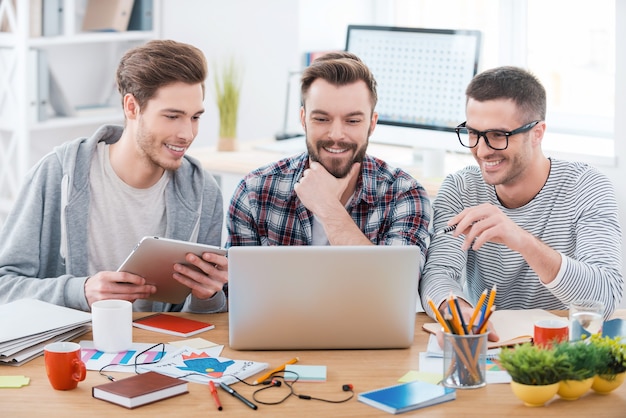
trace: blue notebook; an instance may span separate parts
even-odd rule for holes
[[[364,403],[392,414],[397,414],[412,410],[421,408],[456,399],[456,393],[455,389],[448,388],[430,383],[419,381],[410,382],[362,393],[358,395],[358,400]]]

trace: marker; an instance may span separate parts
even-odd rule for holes
[[[262,376],[256,379],[256,380],[251,384],[256,385],[262,382],[270,377],[275,373],[285,370],[287,364],[294,364],[299,361],[299,357],[294,357],[294,358],[290,360],[282,365],[274,369]]]
[[[257,405],[253,403],[244,397],[229,386],[226,384],[222,382],[220,382],[220,387],[228,393],[239,400],[252,409],[255,410],[257,409]]]
[[[218,410],[221,411],[223,408],[220,401],[216,388],[213,381],[211,379],[209,382],[209,388],[214,400]]]

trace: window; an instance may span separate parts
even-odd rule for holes
[[[548,109],[547,122],[551,133],[572,134],[605,138],[609,144],[607,154],[613,155],[613,143],[615,96],[615,18],[616,8],[614,0],[591,2],[583,0],[523,0],[519,1],[503,0],[394,0],[391,25],[427,28],[452,29],[477,29],[483,32],[483,43],[480,70],[502,65],[518,65],[529,69],[540,78],[547,91]],[[563,143],[569,148],[558,151],[571,151],[569,139]],[[563,146],[556,144],[555,149]]]
[[[552,129],[560,132],[612,137],[614,128],[615,78],[615,6],[614,1],[591,2],[583,0],[527,0],[528,7],[526,36],[527,40],[527,65],[542,81],[548,93],[548,109]]]

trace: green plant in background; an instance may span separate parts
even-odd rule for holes
[[[615,375],[626,371],[626,343],[621,342],[623,337],[620,336],[613,338],[606,336],[604,337],[599,334],[593,334],[588,339],[589,343],[595,347],[598,351],[600,359],[597,369],[597,374],[602,376],[606,379],[615,378]]]
[[[214,82],[216,98],[216,102],[219,112],[219,134],[221,138],[236,138],[237,120],[241,86],[241,72],[236,64],[234,59],[231,58],[228,63],[222,66],[220,70],[215,69],[214,76]]]
[[[548,385],[560,382],[563,375],[565,375],[568,369],[567,358],[564,354],[557,354],[554,349],[547,349],[536,346],[529,343],[524,343],[511,348],[509,347],[503,347],[500,353],[498,363],[510,374],[513,381],[521,384],[530,385]]]
[[[597,346],[588,343],[584,341],[578,341],[574,342],[564,342],[555,346],[555,354],[558,356],[562,355],[566,357],[567,368],[561,378],[561,380],[571,380],[580,381],[591,378],[597,374],[598,369],[603,361],[603,355]]]

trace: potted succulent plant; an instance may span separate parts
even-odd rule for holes
[[[620,386],[626,378],[626,344],[621,336],[612,338],[598,334],[594,334],[589,337],[589,343],[597,348],[599,353],[600,363],[597,369],[597,373],[592,384],[592,389],[598,393],[606,394]]]
[[[559,354],[552,348],[544,348],[527,343],[511,347],[503,347],[500,353],[498,362],[512,377],[511,387],[515,395],[519,398],[528,406],[541,406],[554,397],[558,390],[561,378],[568,369],[566,355]]]
[[[232,151],[236,150],[237,125],[239,103],[241,88],[241,73],[233,58],[228,63],[223,66],[220,71],[216,70],[214,74],[214,85],[217,105],[219,113],[219,129],[218,150],[223,151]]]
[[[602,360],[601,352],[595,345],[582,341],[576,341],[574,342],[564,342],[556,345],[554,349],[557,356],[562,355],[566,357],[567,368],[563,372],[557,393],[561,398],[569,400],[576,400],[590,389],[597,371],[601,364]]]

